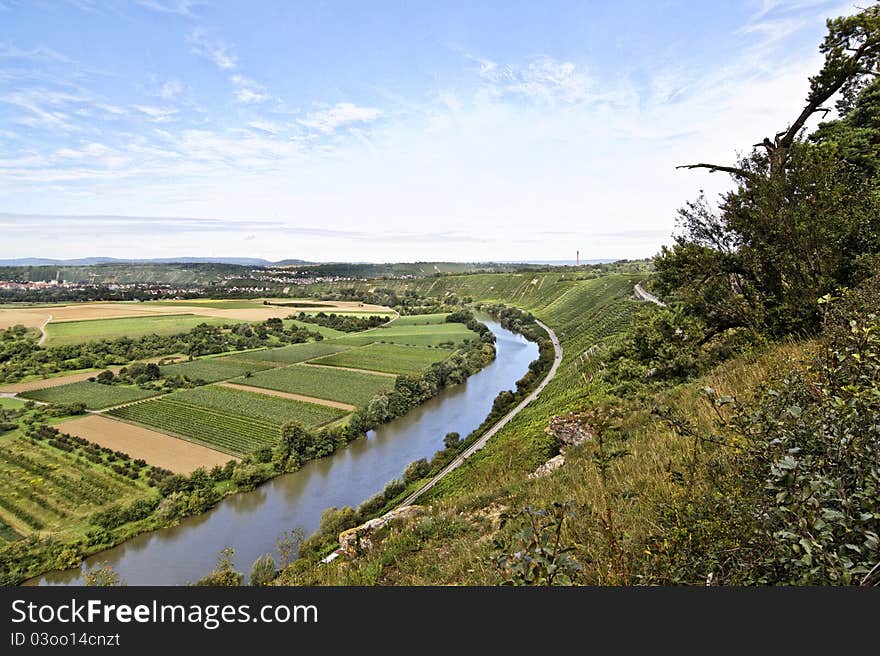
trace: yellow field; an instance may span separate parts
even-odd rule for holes
[[[158,304],[144,303],[87,303],[48,307],[9,308],[4,309],[0,305],[0,330],[19,324],[37,329],[47,320],[54,322],[177,314],[192,314],[208,317],[234,319],[252,322],[261,321],[271,318],[283,318],[301,311],[311,312],[320,311],[341,313],[352,312],[363,313],[394,314],[388,307],[350,302],[324,302],[309,300],[302,301],[309,303],[320,303],[322,307],[299,308],[278,306],[263,306],[223,309],[204,306],[212,301],[187,300],[179,303]],[[284,299],[284,303],[295,303],[298,299]]]
[[[151,465],[164,468],[179,474],[188,474],[200,467],[210,469],[215,466],[222,466],[231,459],[238,460],[227,454],[158,432],[95,414],[63,423],[59,428],[62,432],[77,436],[108,448],[126,453],[134,459],[142,459]]]

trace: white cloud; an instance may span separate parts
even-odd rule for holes
[[[237,101],[246,104],[256,104],[264,102],[271,99],[270,95],[264,92],[264,87],[255,81],[240,75],[233,75],[230,79],[235,88],[234,95]]]
[[[198,27],[193,30],[190,36],[190,40],[193,45],[193,52],[210,60],[221,70],[229,70],[234,69],[237,65],[237,57],[230,46],[221,40],[211,37],[204,28]]]
[[[343,102],[308,114],[305,118],[297,119],[297,123],[306,127],[314,129],[325,134],[330,134],[334,132],[340,127],[353,124],[373,122],[382,116],[383,112],[377,108],[365,107],[360,107],[348,102]]]
[[[135,105],[134,108],[135,109],[143,114],[151,121],[157,123],[166,123],[176,120],[177,109],[166,107],[160,107],[148,105]]]

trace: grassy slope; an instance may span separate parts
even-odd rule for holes
[[[478,454],[442,482],[423,503],[432,505],[426,516],[390,534],[378,548],[349,563],[312,570],[302,578],[289,572],[281,576],[279,583],[350,584],[497,584],[500,577],[490,561],[495,552],[492,538],[502,534],[497,518],[502,509],[514,511],[528,505],[547,507],[555,501],[572,501],[576,512],[567,523],[566,542],[577,545],[575,555],[584,567],[581,582],[597,584],[636,583],[632,575],[642,554],[637,546],[654,530],[650,519],[682,488],[672,484],[672,473],[686,471],[693,443],[650,414],[654,407],[665,405],[676,408],[702,429],[710,429],[714,413],[701,396],[702,387],[711,386],[719,393],[743,396],[769,375],[785,370],[810,349],[809,343],[775,347],[768,352],[732,361],[697,381],[631,404],[625,423],[627,457],[614,461],[604,487],[593,459],[594,445],[590,442],[568,451],[565,466],[550,476],[532,481],[526,476],[550,454],[544,431],[552,415],[590,407],[602,392],[588,382],[599,363],[584,353],[600,339],[626,326],[627,318],[641,305],[626,299],[632,279],[614,275],[572,286],[544,279],[545,303],[526,287],[502,280],[495,283],[483,276],[463,276],[460,291],[452,279],[440,279],[435,286],[475,296],[506,293],[556,330],[563,343],[565,358],[558,374],[535,403],[530,405]],[[616,565],[600,514],[606,505],[615,521],[628,565]]]

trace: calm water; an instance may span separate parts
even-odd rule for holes
[[[253,561],[265,553],[275,553],[275,540],[284,531],[301,527],[308,535],[318,528],[321,513],[330,506],[356,506],[382,489],[388,481],[399,477],[410,462],[423,457],[429,458],[440,449],[446,432],[456,431],[465,436],[482,423],[490,411],[493,400],[500,391],[515,388],[515,382],[525,374],[529,363],[538,356],[537,346],[492,321],[483,319],[496,336],[497,357],[494,362],[459,386],[446,391],[404,416],[384,425],[329,457],[306,463],[301,470],[275,478],[254,491],[228,497],[207,513],[186,519],[177,526],[142,534],[116,547],[88,558],[82,568],[49,573],[26,583],[44,585],[82,584],[81,573],[104,562],[110,564],[128,585],[179,585],[194,581],[211,571],[221,549],[231,545],[235,550],[235,565],[241,571],[248,572]]]

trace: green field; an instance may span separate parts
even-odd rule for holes
[[[11,398],[0,398],[0,408],[5,409],[19,409],[23,407],[25,402],[19,399]]]
[[[287,367],[260,372],[249,378],[235,379],[235,383],[293,393],[360,406],[368,402],[373,396],[393,388],[395,383],[395,378],[354,371],[338,370],[301,364],[295,364]]]
[[[154,334],[161,335],[170,335],[186,332],[198,325],[205,323],[212,326],[218,326],[242,322],[232,319],[207,317],[189,314],[157,315],[153,316],[56,322],[50,322],[46,327],[48,345],[54,346],[79,343],[104,339],[112,339],[124,337],[137,337]]]
[[[412,374],[420,372],[435,362],[442,361],[451,355],[454,351],[445,349],[385,344],[376,343],[321,358],[313,363],[332,366],[346,367],[397,374]]]
[[[160,367],[161,375],[168,377],[183,375],[192,380],[203,380],[207,382],[214,382],[231,378],[268,368],[271,364],[251,361],[251,354],[242,354],[237,357],[235,355],[216,358],[206,358]],[[245,355],[249,356],[247,360],[243,359]]]
[[[64,404],[81,402],[85,404],[87,408],[92,410],[105,408],[146,398],[157,395],[157,391],[145,390],[133,386],[113,385],[107,385],[96,382],[83,381],[26,392],[22,392],[20,396],[42,402],[60,404]]]
[[[391,326],[396,327],[403,326],[426,325],[433,325],[446,323],[446,318],[450,315],[447,313],[436,313],[434,314],[428,314],[401,316],[393,321]]]
[[[223,412],[273,423],[280,426],[291,421],[297,421],[307,428],[314,428],[330,422],[346,414],[344,410],[273,396],[212,385],[176,392],[167,398]]]
[[[457,344],[466,339],[478,339],[478,335],[459,323],[446,323],[422,325],[398,325],[396,321],[389,325],[347,335],[334,340],[339,343],[353,345],[364,345],[379,342],[383,342],[413,346],[437,346],[443,344]]]
[[[258,448],[274,445],[280,438],[281,432],[278,424],[174,400],[168,396],[108,411],[110,415],[184,438],[233,455],[244,455]]]
[[[3,493],[0,497],[0,522],[23,534],[43,530],[62,530],[105,506],[148,494],[146,485],[124,477],[106,468],[55,448],[44,442],[35,442],[23,437],[0,438],[0,477],[3,481]]]
[[[286,364],[293,364],[309,360],[314,358],[339,352],[347,349],[351,346],[333,341],[323,341],[321,342],[295,344],[279,348],[250,352],[240,355],[236,359],[251,361]]]

